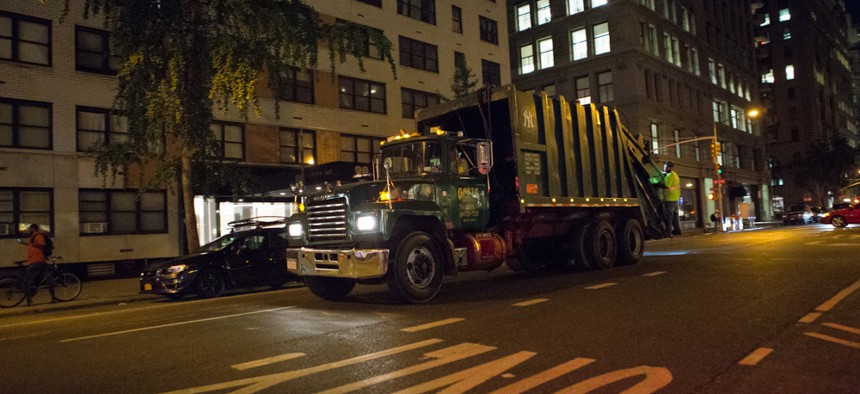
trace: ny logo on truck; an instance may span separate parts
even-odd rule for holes
[[[531,111],[527,109],[523,111],[523,124],[525,128],[529,128],[530,129],[535,127],[535,114]]]

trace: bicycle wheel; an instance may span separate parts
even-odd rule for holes
[[[23,283],[18,277],[8,277],[0,279],[0,308],[4,308],[13,307],[21,303],[26,298],[25,288]]]
[[[63,273],[54,279],[54,296],[59,301],[70,301],[75,299],[80,294],[82,287],[80,279],[75,275],[68,273]]]

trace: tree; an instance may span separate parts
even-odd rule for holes
[[[455,66],[455,69],[452,81],[450,87],[454,93],[455,99],[463,97],[474,91],[478,82],[471,68],[463,61],[462,63],[458,62]]]
[[[805,154],[792,162],[792,174],[798,186],[811,194],[815,201],[815,205],[824,206],[829,194],[839,194],[842,188],[848,185],[849,175],[857,169],[857,157],[860,152],[857,148],[852,148],[843,137],[837,136],[826,140],[817,140],[807,147]]]
[[[327,45],[330,69],[352,57],[357,59],[359,67],[364,72],[363,59],[370,43],[379,48],[395,73],[390,41],[379,31],[351,23],[325,24],[315,10],[299,0],[84,0],[83,16],[104,15],[106,28],[110,30],[113,53],[121,59],[115,109],[128,117],[129,138],[127,143],[106,145],[96,151],[96,172],[106,179],[124,173],[131,167],[143,168],[141,182],[147,186],[172,185],[178,177],[185,212],[186,244],[192,250],[199,244],[193,200],[193,167],[215,168],[222,162],[218,142],[209,128],[213,117],[213,105],[224,111],[232,107],[246,120],[251,109],[259,116],[261,110],[256,83],[267,82],[275,92],[289,85],[285,73],[295,68],[315,69],[321,44]],[[65,9],[68,14],[70,0],[65,0]]]

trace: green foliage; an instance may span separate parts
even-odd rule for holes
[[[466,63],[456,65],[452,81],[450,87],[454,94],[455,98],[461,98],[473,92],[478,83],[475,75],[471,69]]]
[[[860,149],[850,147],[845,138],[837,136],[827,140],[817,140],[807,147],[805,154],[791,164],[792,174],[797,184],[812,195],[816,200],[816,205],[823,205],[829,192],[839,195],[842,188],[849,184],[849,175],[856,171],[858,154],[860,156]]]

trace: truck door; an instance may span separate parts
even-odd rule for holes
[[[478,173],[476,157],[476,148],[474,144],[453,144],[449,150],[449,177],[451,186],[448,192],[447,206],[450,217],[445,219],[450,221],[449,228],[457,230],[478,230],[485,227],[489,216],[487,192],[487,177]]]

